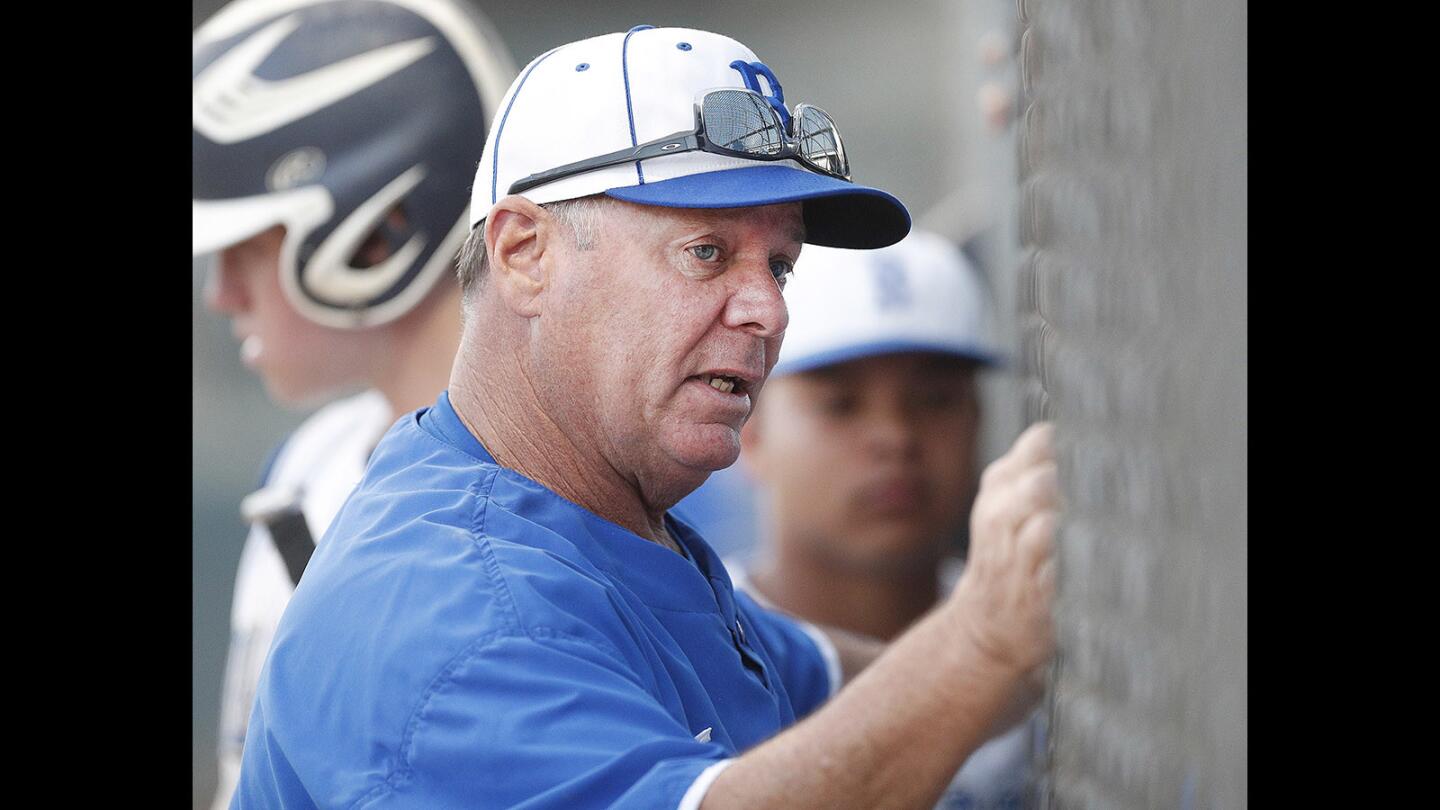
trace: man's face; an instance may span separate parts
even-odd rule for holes
[[[712,471],[733,464],[739,453],[739,431],[750,415],[753,399],[776,361],[788,317],[777,275],[784,275],[798,258],[805,235],[800,203],[738,209],[673,209],[604,201],[596,242],[589,250],[576,249],[572,239],[556,240],[560,256],[550,277],[540,316],[533,324],[537,391],[546,409],[578,447],[599,452],[615,471],[632,482],[651,505],[687,494]]]
[[[745,431],[746,464],[761,486],[777,530],[772,535],[783,542],[803,543],[807,554],[853,571],[904,572],[933,563],[961,529],[975,485],[975,455],[978,413],[973,364],[963,359],[928,353],[899,353],[864,358],[772,380],[753,423]]]
[[[230,318],[233,336],[241,343],[241,357],[249,369],[260,375],[271,398],[285,405],[310,406],[364,379],[365,358],[375,351],[372,334],[337,330],[314,323],[297,313],[285,298],[280,286],[279,265],[285,229],[280,225],[225,250],[217,256],[204,288],[207,309]]]

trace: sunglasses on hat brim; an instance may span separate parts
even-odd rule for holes
[[[830,116],[818,107],[800,103],[790,115],[788,128],[768,99],[756,92],[738,88],[724,88],[705,91],[695,101],[696,126],[693,130],[680,132],[630,148],[568,164],[522,178],[509,187],[508,193],[515,194],[570,176],[654,157],[698,151],[762,161],[794,159],[817,172],[851,183],[850,169],[840,137]]]

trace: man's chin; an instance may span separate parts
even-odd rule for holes
[[[273,374],[262,374],[261,378],[268,397],[273,403],[290,410],[310,410],[315,409],[354,390],[358,390],[359,386],[320,385],[311,380],[294,379]]]
[[[936,571],[944,555],[934,548],[872,549],[857,550],[852,553],[835,555],[835,563],[840,567],[855,573],[879,577],[906,577],[929,574]]]
[[[827,551],[836,557],[844,560],[847,567],[875,572],[896,574],[924,570],[937,564],[944,557],[946,545],[936,541],[937,533],[932,525],[919,525],[918,521],[892,521],[887,524],[849,527],[848,536],[831,537]]]
[[[643,494],[648,504],[669,508],[699,488],[713,472],[732,465],[739,456],[738,433],[728,429],[729,435],[712,436],[707,440],[698,432],[690,432],[685,436],[662,445],[663,459],[642,478]]]
[[[671,457],[684,466],[707,474],[731,466],[738,459],[740,452],[739,430],[723,424],[708,423],[689,426],[676,437],[671,450]]]

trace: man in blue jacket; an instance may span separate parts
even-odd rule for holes
[[[739,453],[739,432],[777,356],[788,318],[781,290],[805,242],[858,248],[891,245],[910,228],[906,209],[886,192],[853,184],[835,124],[814,106],[787,107],[776,75],[745,46],[708,31],[641,27],[552,49],[522,70],[500,107],[472,188],[471,237],[460,259],[465,328],[447,393],[390,429],[315,555],[278,630],[258,690],[236,803],[239,807],[855,807],[932,805],[952,773],[987,736],[1035,700],[1034,675],[1050,655],[1056,493],[1048,427],[1031,429],[990,469],[975,508],[971,561],[953,595],[888,648],[770,614],[734,591],[722,563],[700,537],[666,510]]]

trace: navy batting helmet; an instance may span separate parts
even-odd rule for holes
[[[193,255],[229,247],[279,224],[287,228],[280,262],[282,288],[296,310],[311,320],[339,329],[385,324],[412,309],[447,271],[465,235],[469,187],[483,150],[488,124],[516,71],[511,58],[489,24],[476,11],[452,0],[237,0],[198,28],[193,37]],[[378,234],[390,247],[388,258],[372,264],[356,254],[361,246]]]

